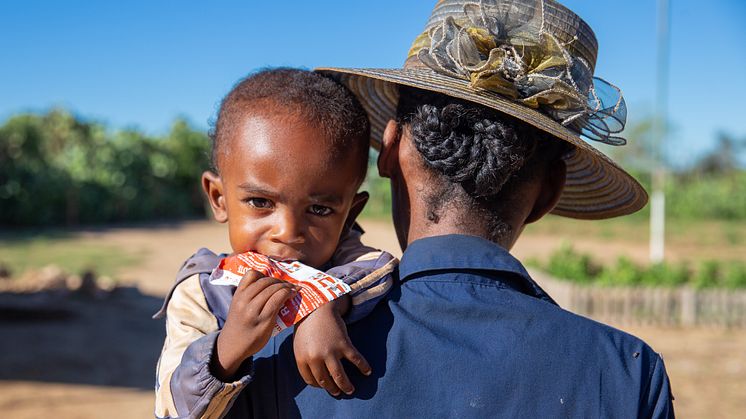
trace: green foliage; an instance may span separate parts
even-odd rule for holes
[[[746,220],[746,172],[743,167],[743,162],[746,155],[746,138],[737,138],[724,132],[718,134],[716,146],[709,152],[701,156],[695,164],[685,169],[680,167],[676,170],[671,170],[666,178],[665,192],[667,218],[675,220],[707,219],[726,220]],[[624,133],[629,142],[623,147],[598,146],[633,174],[647,190],[651,191],[650,175],[658,159],[658,154],[654,131],[655,121],[653,117],[644,117],[636,122],[628,125]],[[648,215],[649,208],[645,208],[635,216],[642,218]],[[676,167],[675,162],[667,161],[666,156],[661,156],[668,167]]]
[[[728,267],[723,276],[722,281],[723,285],[728,288],[746,288],[746,264],[740,263],[731,263]]]
[[[715,286],[718,284],[720,275],[720,264],[715,261],[703,261],[700,265],[692,280],[692,285],[696,288],[702,289],[703,288],[710,288]]]
[[[726,287],[731,288],[746,288],[746,262],[730,262],[708,261],[702,262],[693,272],[686,263],[672,264],[661,263],[648,266],[641,266],[625,257],[620,257],[615,264],[608,266],[602,266],[592,259],[589,255],[577,252],[568,245],[561,245],[550,257],[546,265],[536,265],[556,277],[583,284],[596,284],[608,286],[628,286],[675,287],[685,285],[690,285],[696,288]]]
[[[369,174],[361,189],[367,191],[370,196],[369,200],[361,216],[365,218],[374,218],[379,219],[386,218],[390,218],[391,210],[391,201],[390,182],[386,179],[380,177],[376,175],[371,175],[369,170]]]
[[[599,266],[592,261],[589,255],[577,253],[569,244],[563,244],[559,249],[550,256],[547,268],[550,273],[562,278],[571,278],[575,281],[582,283],[589,283],[598,275],[601,270]]]
[[[378,153],[372,149],[369,158],[367,176],[360,189],[369,193],[369,200],[361,216],[363,218],[374,218],[379,219],[386,218],[390,218],[391,212],[391,192],[389,179],[383,178],[378,174],[377,161]]]
[[[200,173],[209,166],[209,141],[205,133],[194,129],[183,119],[177,119],[166,136],[152,137],[135,130],[109,131],[101,124],[82,120],[58,108],[43,115],[22,114],[9,118],[0,128],[0,225],[30,226],[49,225],[67,225],[204,216],[205,208],[199,183]],[[668,177],[666,188],[666,209],[669,220],[696,220],[701,219],[746,220],[746,172],[737,168],[733,155],[743,148],[742,142],[723,138],[722,146],[688,172],[674,173]],[[371,156],[368,178],[362,188],[372,195],[363,216],[388,219],[391,208],[390,183],[377,175],[375,151]],[[649,164],[639,164],[649,152],[642,141],[637,149],[630,140],[630,147],[614,148],[615,155],[637,171],[633,173],[649,191]],[[641,124],[635,137],[648,135],[649,125]],[[727,237],[733,242],[743,241],[739,235],[731,234]],[[647,217],[647,208],[632,217]]]
[[[643,282],[644,272],[628,258],[624,257],[620,257],[617,261],[616,265],[610,267],[604,268],[598,278],[598,282],[607,285],[614,285],[635,286],[640,284]]]
[[[204,133],[194,130],[183,120],[176,120],[169,134],[164,138],[149,137],[135,130],[126,130],[110,133],[100,124],[81,121],[63,110],[53,110],[44,115],[23,114],[10,118],[0,129],[0,225],[30,226],[47,225],[67,225],[189,217],[205,215],[199,184],[199,175],[208,165],[209,140]]]
[[[641,283],[647,286],[661,286],[674,287],[683,285],[688,281],[691,276],[691,273],[689,267],[686,263],[671,265],[664,263],[659,263],[651,265],[648,269],[642,270],[642,279]]]
[[[746,220],[746,171],[734,171],[726,173],[710,174],[701,174],[697,173],[681,174],[671,179],[668,183],[666,189],[666,211],[669,216],[675,219],[699,219]]]
[[[706,174],[697,172],[675,173],[668,176],[665,191],[667,221],[713,220],[724,220],[739,221],[746,220],[746,171],[734,171],[727,173]],[[378,178],[376,166],[370,166],[368,178],[363,188],[371,193],[371,199],[369,205],[375,209],[366,210],[366,214],[378,217],[387,216],[390,212],[390,193],[388,179]],[[643,173],[632,172],[646,190],[651,191],[650,175]],[[628,218],[643,220],[649,217],[649,205]],[[734,244],[742,239],[738,234],[725,232]]]

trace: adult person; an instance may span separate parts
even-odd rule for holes
[[[616,136],[625,121],[624,102],[617,88],[592,78],[597,44],[590,27],[571,11],[551,0],[442,0],[437,3],[424,32],[415,40],[404,69],[326,69],[356,93],[371,117],[372,139],[380,145],[379,172],[391,180],[394,224],[404,252],[391,292],[369,317],[349,327],[350,339],[373,367],[367,378],[348,368],[356,392],[332,398],[325,390],[308,385],[295,367],[290,330],[273,338],[251,359],[251,373],[220,389],[237,395],[226,407],[228,417],[673,417],[672,396],[662,359],[647,344],[628,334],[561,309],[530,277],[521,264],[508,253],[525,226],[550,212],[576,218],[597,219],[633,213],[646,204],[647,196],[640,184],[581,138],[621,145],[624,141]],[[332,377],[317,383],[336,394]],[[301,327],[294,339],[303,339]]]

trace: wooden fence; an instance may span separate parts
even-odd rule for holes
[[[531,275],[558,303],[562,307],[570,311],[599,321],[620,324],[636,324],[674,326],[714,326],[740,328],[746,328],[746,290],[710,289],[699,290],[689,287],[670,288],[612,287],[589,285],[580,285],[554,278],[542,272],[532,270]]]

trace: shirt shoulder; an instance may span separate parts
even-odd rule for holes
[[[203,294],[210,309],[218,313],[224,310],[227,314],[227,308],[223,307],[226,299],[225,292],[220,288],[209,283],[209,275],[219,262],[222,256],[217,254],[206,248],[201,248],[183,262],[176,275],[174,283],[164,299],[162,306],[158,312],[153,315],[154,319],[163,318],[166,314],[168,306],[178,288],[185,288],[180,286],[190,278],[194,278],[199,287],[189,286],[189,292],[193,293],[198,291]],[[233,294],[229,292],[228,301]]]
[[[611,326],[568,311],[558,306],[541,301],[532,302],[536,307],[536,312],[545,320],[537,332],[546,331],[552,336],[547,341],[546,349],[550,350],[555,345],[567,348],[569,353],[580,358],[585,367],[599,374],[599,384],[607,389],[601,392],[601,397],[609,398],[612,394],[625,395],[629,402],[636,401],[641,413],[646,410],[663,412],[672,411],[670,404],[672,399],[669,381],[661,355],[642,339],[632,334]]]

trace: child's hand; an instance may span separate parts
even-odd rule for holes
[[[311,386],[322,387],[333,396],[339,395],[341,391],[349,395],[354,391],[354,387],[347,376],[340,361],[345,358],[358,368],[365,375],[372,373],[369,364],[352,344],[349,338],[346,327],[340,313],[344,311],[344,304],[349,305],[349,296],[344,296],[317,309],[296,326],[294,337],[294,351],[297,364],[300,373],[306,383]]]
[[[234,294],[224,326],[217,339],[216,357],[213,361],[213,375],[225,381],[230,380],[235,374],[242,363],[265,346],[271,336],[275,323],[275,318],[285,302],[297,294],[297,289],[293,284],[273,278],[265,277],[255,271],[249,271],[241,280]]]

